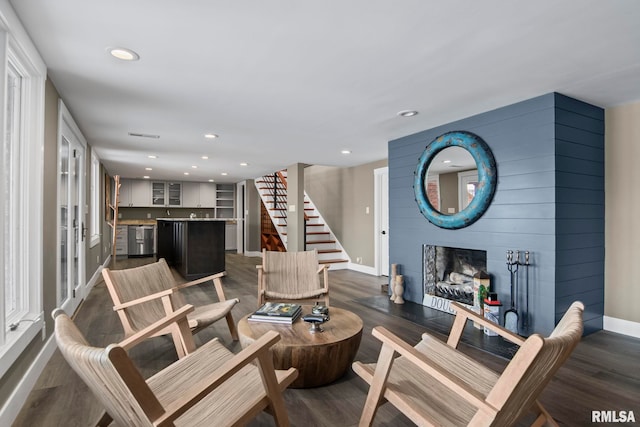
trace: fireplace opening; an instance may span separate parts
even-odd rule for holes
[[[423,248],[423,281],[425,300],[425,305],[445,311],[450,311],[448,304],[438,300],[440,298],[451,301],[455,301],[470,306],[474,306],[474,300],[477,296],[477,280],[474,298],[474,278],[483,272],[486,277],[486,251],[470,249],[438,246],[425,244]]]

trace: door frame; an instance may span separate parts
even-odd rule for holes
[[[86,187],[86,163],[87,143],[81,132],[63,101],[59,98],[58,102],[57,163],[57,191],[58,189],[56,216],[56,237],[57,241],[56,248],[56,305],[61,304],[61,308],[72,314],[85,296],[86,286],[86,240],[83,229],[87,224]],[[61,221],[60,207],[62,202],[60,191],[62,185],[61,174],[61,160],[59,155],[63,137],[71,143],[83,148],[79,163],[80,167],[78,185],[78,190],[79,223],[78,228],[80,238],[78,244],[78,283],[75,289],[71,289],[72,292],[65,303],[60,301],[61,291],[61,267],[60,263],[61,255],[61,233],[60,229]]]
[[[379,276],[389,274],[389,267],[388,258],[386,269],[381,259],[383,254],[382,246],[381,227],[382,229],[381,219],[383,212],[383,208],[386,212],[387,222],[389,217],[388,190],[388,167],[383,167],[374,169],[374,252],[375,274]],[[387,179],[387,194],[382,194],[382,180]],[[389,231],[387,226],[386,234],[387,232],[387,250],[386,248],[387,258],[389,253],[388,249]]]

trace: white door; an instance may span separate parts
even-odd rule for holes
[[[61,119],[59,123],[59,132],[58,193],[59,197],[58,210],[58,278],[57,282],[58,298],[57,305],[69,313],[73,313],[84,296],[83,287],[85,280],[84,270],[85,260],[86,217],[84,196],[85,174],[84,168],[85,162],[85,147],[81,139],[69,124],[70,116],[66,117],[63,111],[68,115],[66,108],[61,108]]]
[[[378,275],[389,276],[389,224],[388,211],[389,207],[388,196],[388,167],[373,170],[375,179],[374,188],[375,217],[374,221],[375,225],[375,256],[376,264],[375,268]]]
[[[237,253],[245,253],[247,243],[246,240],[247,235],[246,234],[247,212],[245,207],[245,203],[246,181],[236,183],[236,200],[237,212],[236,216],[238,225],[237,228],[237,235],[236,239],[237,243]]]

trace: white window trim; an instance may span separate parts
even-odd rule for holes
[[[100,217],[101,219],[100,210],[100,194],[101,190],[100,181],[100,159],[92,148],[91,153],[91,191],[90,198],[91,202],[90,211],[90,248],[92,248],[99,244],[101,240],[100,227]]]
[[[5,81],[7,61],[10,51],[28,73],[24,78],[24,98],[26,107],[23,111],[21,130],[24,141],[30,142],[22,146],[28,170],[23,176],[21,183],[21,190],[26,196],[24,200],[24,208],[28,214],[25,221],[25,250],[20,255],[25,282],[28,283],[28,311],[15,331],[9,331],[5,324],[4,303],[4,284],[0,282],[0,371],[0,378],[4,375],[40,331],[45,336],[42,295],[43,231],[43,203],[44,102],[46,67],[7,0],[1,0],[0,5],[0,77]],[[5,107],[6,101],[5,84],[0,84],[0,100],[2,104],[0,119],[0,128],[4,136],[6,116]],[[0,215],[0,249],[5,241],[3,219]],[[0,211],[5,212],[5,201],[0,196]],[[0,193],[4,193],[4,182],[0,179]],[[3,257],[0,257],[0,272],[4,269]]]

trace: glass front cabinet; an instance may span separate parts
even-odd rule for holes
[[[152,206],[173,207],[180,207],[182,204],[181,197],[182,199],[182,185],[178,182],[152,182]]]

